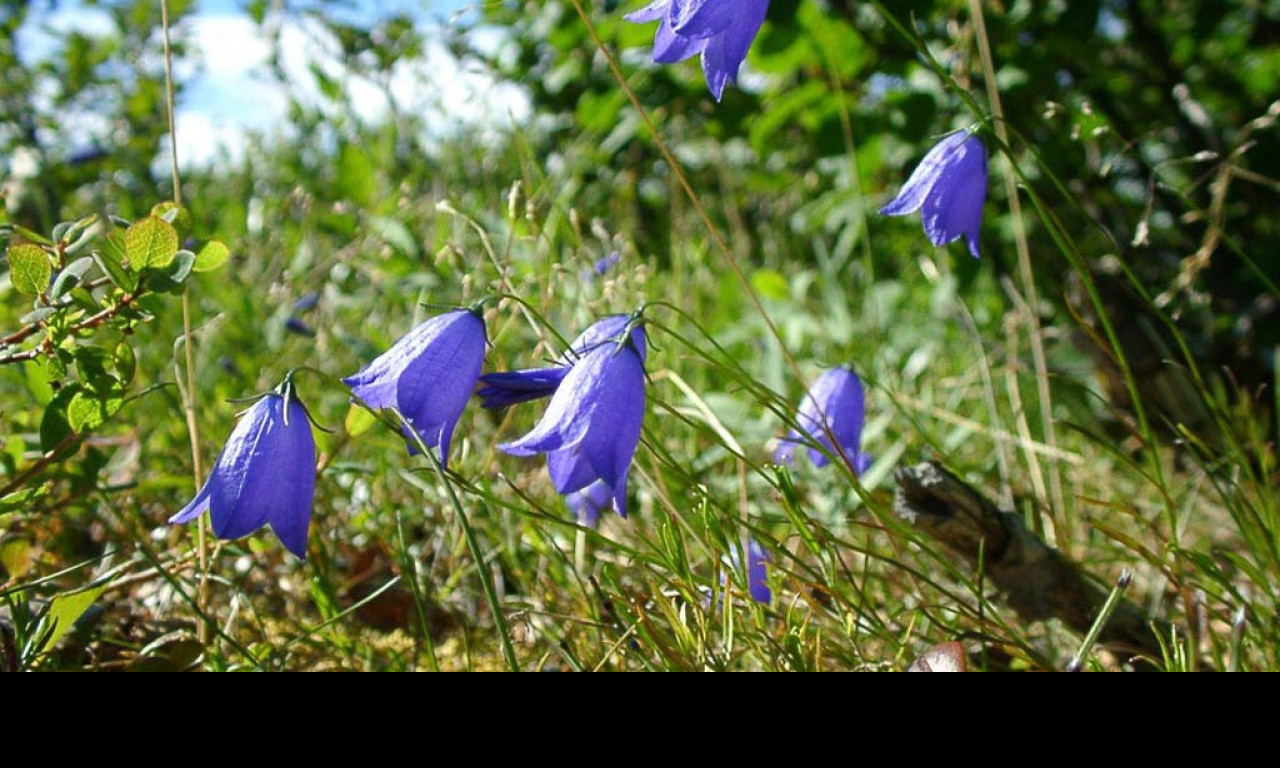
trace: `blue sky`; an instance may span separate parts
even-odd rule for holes
[[[247,131],[270,133],[285,128],[286,88],[268,76],[263,65],[271,48],[242,9],[242,0],[199,0],[196,12],[183,22],[186,38],[202,65],[178,72],[185,90],[179,106],[177,131],[180,162],[185,165],[210,163],[225,150],[234,158],[242,154]],[[465,126],[505,124],[528,115],[528,100],[518,87],[494,81],[486,74],[461,65],[440,43],[429,43],[423,59],[398,63],[390,85],[400,107],[438,116],[432,122],[443,131]],[[315,106],[325,106],[308,71],[316,66],[332,77],[345,81],[354,109],[368,121],[388,111],[385,96],[375,85],[346,73],[333,53],[335,43],[320,26],[291,16],[281,29],[281,59],[289,81],[289,94]],[[475,3],[464,0],[351,0],[338,15],[347,21],[367,22],[392,13],[408,13],[418,20],[428,41],[432,40],[431,27],[448,21]],[[43,15],[40,22],[54,32],[48,36],[32,24],[22,31],[24,48],[30,56],[57,55],[57,33],[74,28],[90,34],[109,25],[103,12],[68,1],[56,13]],[[501,34],[493,30],[480,40],[486,45],[501,46]],[[75,136],[72,142],[93,143],[95,136]]]

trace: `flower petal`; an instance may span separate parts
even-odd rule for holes
[[[957,152],[963,152],[962,146],[969,135],[966,131],[958,131],[945,137],[928,152],[913,172],[896,198],[879,211],[884,215],[905,215],[913,213],[921,209],[939,181],[955,163]]]
[[[571,368],[566,365],[553,367],[487,374],[480,377],[479,381],[484,385],[476,393],[482,400],[481,406],[486,409],[497,409],[553,395]]]
[[[847,368],[837,367],[823,373],[812,385],[802,401],[795,418],[799,429],[792,429],[775,450],[775,462],[791,462],[797,445],[803,443],[815,443],[823,449],[809,445],[808,452],[815,467],[826,467],[830,462],[827,453],[844,454],[856,469],[859,461],[861,436],[865,417],[865,391],[858,376]],[[833,435],[839,447],[838,451],[831,441]]]
[[[616,512],[620,518],[626,519],[628,514],[627,507],[628,475],[625,471],[613,488],[613,504]]]
[[[436,316],[422,323],[403,336],[389,349],[356,374],[343,379],[353,392],[371,406],[377,408],[395,407],[398,382],[405,369],[423,354],[449,328],[464,315],[474,316],[469,311],[461,310]]]
[[[169,524],[179,524],[188,522],[198,517],[209,509],[211,497],[211,478],[208,477],[194,499],[180,511],[168,519]]]
[[[865,417],[865,392],[861,381],[853,372],[843,368],[836,368],[826,374],[833,379],[834,385],[826,403],[826,410],[832,431],[842,451],[851,463],[855,462],[860,452],[861,439]]]
[[[752,538],[748,543],[747,562],[747,579],[750,596],[755,602],[767,605],[772,602],[772,593],[767,583],[768,573],[768,564],[772,559],[768,553]]]
[[[454,428],[475,388],[484,360],[486,337],[483,319],[470,310],[458,310],[434,317],[412,330],[355,376],[344,379],[356,395],[375,408],[397,408],[428,445],[437,445],[442,463],[447,464],[450,439]],[[414,441],[408,439],[410,454],[415,452]]]
[[[659,27],[655,37],[653,57],[654,62],[663,64],[680,62],[692,57],[704,51],[707,41],[678,35],[673,31],[665,19]]]
[[[796,448],[798,443],[802,441],[800,434],[797,430],[791,429],[787,436],[781,439],[774,453],[774,462],[778,464],[792,464]]]
[[[646,23],[663,19],[666,15],[672,0],[656,0],[654,2],[642,9],[625,15],[625,20],[634,23]]]
[[[483,319],[466,310],[439,334],[435,342],[424,349],[406,365],[398,379],[396,387],[396,405],[425,442],[437,446],[442,464],[447,464],[450,439],[455,426],[476,386],[485,356],[485,332]]]
[[[283,398],[273,394],[258,400],[244,415],[233,430],[209,479],[211,489],[210,516],[213,531],[219,539],[237,539],[256,531],[266,521],[267,508],[259,502],[263,491],[271,486],[269,472],[262,472],[263,464],[270,462],[273,429],[283,428],[281,419]]]
[[[565,501],[570,510],[574,512],[578,524],[587,527],[595,527],[602,512],[612,504],[612,489],[601,481],[597,481],[583,489],[567,495]]]
[[[499,445],[499,449],[511,455],[530,456],[575,445],[584,438],[591,423],[591,417],[604,390],[602,383],[608,373],[609,358],[616,350],[606,344],[595,348],[572,368],[553,397],[545,413],[533,430],[520,439]]]
[[[725,32],[740,14],[751,12],[751,8],[743,9],[739,6],[753,4],[739,0],[673,0],[668,18],[675,32],[681,36],[699,38],[705,38]],[[767,9],[767,0],[763,3]]]
[[[702,60],[703,67],[708,86],[717,101],[721,100],[724,88],[730,82],[736,83],[739,71],[751,45],[764,22],[768,7],[768,1],[747,0],[741,10],[734,9],[732,21],[722,33],[708,39]]]
[[[653,58],[656,63],[673,63],[701,53],[703,70],[710,90],[718,102],[721,98],[726,85],[737,80],[739,69],[767,14],[770,0],[660,0],[624,17],[629,21],[639,23],[661,20],[655,39]]]
[[[548,453],[548,470],[554,486],[560,495],[568,495],[579,491],[599,480],[598,476],[583,450],[583,444],[579,443],[573,446]]]
[[[584,443],[588,458],[600,479],[614,488],[626,477],[641,434],[645,406],[644,369],[636,351],[629,346],[616,350],[605,350],[614,356],[608,368],[608,375],[602,383],[604,390],[599,394],[590,434]]]
[[[976,138],[964,144],[964,153],[940,180],[933,194],[923,207],[923,224],[934,245],[943,245],[965,236],[971,253],[975,258],[979,256],[978,241],[980,233],[982,212],[987,188],[986,147]]]
[[[314,438],[305,409],[294,399],[290,404],[290,415],[288,427],[284,428],[274,449],[273,466],[274,483],[277,492],[267,514],[267,521],[286,548],[300,559],[306,559],[307,542],[314,497],[316,475],[315,466],[316,460]]]

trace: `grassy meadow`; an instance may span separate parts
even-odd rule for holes
[[[65,162],[56,114],[40,116],[41,171],[6,188],[8,261],[0,290],[0,670],[409,671],[903,671],[922,658],[975,671],[1270,670],[1280,665],[1280,481],[1276,461],[1275,257],[1264,245],[1276,231],[1275,90],[1213,78],[1243,55],[1275,67],[1277,4],[1232,3],[1184,28],[1142,29],[1135,17],[1152,3],[1086,3],[1094,23],[1080,24],[1017,4],[774,2],[741,85],[712,100],[697,62],[652,65],[653,26],[622,22],[633,4],[491,3],[436,34],[410,19],[336,22],[325,2],[310,9],[372,83],[438,33],[474,66],[528,90],[534,115],[441,133],[430,115],[395,111],[369,120],[352,107],[352,75],[328,77],[323,102],[292,101],[286,133],[252,135],[242,157],[173,170],[168,160],[160,3],[117,2],[123,25],[91,67],[102,118],[131,140],[86,163]],[[629,515],[580,526],[549,479],[545,459],[508,456],[497,449],[537,424],[546,401],[487,412],[473,399],[457,424],[447,472],[407,450],[396,426],[353,403],[339,378],[353,374],[428,317],[485,299],[486,373],[545,365],[596,318],[643,309],[648,337],[644,427],[630,472]],[[271,390],[291,371],[316,427],[317,475],[306,560],[293,557],[269,530],[222,542],[202,524],[166,524],[195,494],[251,396]],[[1026,614],[997,569],[1051,579],[1043,563],[1005,563],[992,540],[972,541],[975,560],[901,512],[899,472],[934,460],[1004,511],[1014,536],[1043,543],[1069,561],[1098,603]],[[878,216],[938,137],[972,126],[992,150],[979,260],[961,242],[934,248],[915,217]],[[867,390],[862,446],[870,468],[773,462],[809,383],[839,364],[858,372]],[[193,256],[139,261],[139,221],[164,220]],[[1206,116],[1165,106],[1157,37],[1177,65]],[[1114,75],[1065,70],[1068,33],[1117,54]],[[768,554],[769,603],[753,601],[744,555],[751,540]],[[13,249],[35,243],[53,265],[33,294]],[[515,41],[498,52],[468,46],[479,26]],[[1126,610],[1141,639],[1115,643],[1105,631]],[[5,122],[41,106],[13,90],[4,98]],[[191,4],[173,3],[178,58]],[[997,118],[983,64],[1008,93]],[[303,22],[286,11],[261,10],[264,27]],[[74,286],[42,289],[87,256]]]

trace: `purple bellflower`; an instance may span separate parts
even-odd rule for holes
[[[316,458],[314,440],[307,411],[292,392],[292,385],[287,381],[277,390],[262,397],[245,412],[232,432],[211,473],[194,499],[168,521],[172,524],[187,523],[208,510],[213,531],[219,539],[237,539],[253,533],[264,525],[269,525],[289,551],[305,560],[309,526],[314,495]]]
[[[949,135],[931,149],[911,175],[897,197],[879,212],[885,215],[906,215],[921,211],[924,229],[934,246],[942,246],[964,237],[973,256],[978,259],[981,217],[986,194],[988,153],[984,144],[968,131],[960,131]]]
[[[772,560],[771,556],[753,539],[749,539],[747,553],[747,574],[748,589],[750,596],[755,602],[768,605],[772,602],[772,592],[767,583],[768,571],[768,565]],[[736,564],[738,557],[735,549],[734,558]]]
[[[746,574],[748,593],[752,600],[760,604],[769,605],[772,601],[772,592],[767,583],[768,575],[768,564],[772,562],[772,557],[753,539],[749,539],[747,545],[747,565]],[[741,567],[741,555],[738,549],[734,548],[727,557],[721,559],[728,569],[737,572]],[[729,574],[722,572],[721,577],[722,589],[728,582]]]
[[[598,276],[603,276],[620,263],[622,256],[621,252],[617,251],[613,251],[597,261],[593,265],[593,271]]]
[[[581,518],[605,506],[595,503],[608,497],[619,516],[626,517],[627,475],[640,437],[645,405],[645,383],[644,362],[632,335],[624,340],[598,343],[571,367],[553,396],[543,416],[533,430],[518,440],[500,445],[499,449],[514,456],[531,456],[546,452],[552,482],[558,492],[567,497],[580,494],[570,501]]]
[[[796,445],[808,441],[815,442],[831,453],[838,455],[843,452],[858,473],[865,472],[871,462],[871,457],[861,452],[860,445],[865,416],[865,394],[863,386],[856,374],[844,367],[837,367],[826,372],[816,380],[805,396],[796,415],[796,421],[803,432],[793,428],[776,449],[774,458],[777,463],[792,463]],[[829,462],[828,456],[815,447],[809,447],[809,455],[815,466],[824,468]],[[832,445],[830,436],[835,436],[839,449]]]
[[[587,284],[592,283],[598,277],[603,277],[610,271],[620,263],[622,256],[621,252],[613,251],[602,258],[594,262],[591,268],[582,270],[580,274],[580,281]]]
[[[701,54],[703,71],[709,88],[716,100],[720,101],[727,83],[736,83],[740,68],[767,15],[770,0],[657,0],[646,7],[624,17],[635,24],[661,21],[655,37],[653,59],[655,63],[676,63]]]
[[[373,408],[396,408],[428,446],[437,446],[441,463],[446,466],[452,434],[479,377],[486,351],[486,333],[484,323],[478,309],[460,309],[433,317],[412,330],[358,373],[343,380],[357,397]],[[413,439],[408,439],[410,453],[416,453]]]
[[[571,342],[568,350],[550,367],[487,374],[479,378],[483,385],[477,393],[485,409],[497,409],[553,395],[576,361],[597,345],[619,338],[632,320],[629,315],[612,315],[601,319],[590,326]],[[642,326],[636,325],[630,334],[643,364],[647,353],[647,340]]]

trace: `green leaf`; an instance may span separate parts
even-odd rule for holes
[[[372,233],[376,235],[401,254],[415,260],[420,258],[420,251],[417,241],[407,226],[394,218],[378,216],[370,216],[366,223]]]
[[[43,235],[26,228],[20,225],[14,224],[12,227],[14,232],[24,239],[41,245],[52,246],[55,244]]]
[[[53,307],[45,306],[41,306],[31,312],[25,314],[20,318],[20,322],[24,325],[36,324],[47,320],[58,313],[58,309]]]
[[[94,263],[90,257],[83,257],[74,261],[60,272],[50,291],[50,299],[56,299],[71,291],[82,283],[84,275],[91,269]]]
[[[107,367],[112,358],[108,351],[94,346],[81,346],[74,349],[72,355],[78,370],[80,382],[93,390],[100,391],[115,385],[115,381],[107,372]]]
[[[46,651],[52,647],[73,628],[74,624],[90,607],[109,585],[104,583],[79,591],[59,594],[53,598],[45,615],[45,619],[51,629],[42,646],[41,651]]]
[[[123,251],[112,238],[108,238],[103,248],[94,254],[94,259],[115,285],[122,290],[131,293],[137,288],[137,278],[125,269],[122,262]]]
[[[754,289],[764,297],[775,300],[782,301],[789,299],[789,286],[786,278],[775,270],[767,269],[755,270],[751,277],[751,282]]]
[[[163,636],[150,643],[140,651],[139,657],[129,664],[127,670],[131,672],[180,672],[191,668],[199,661],[204,652],[204,646],[195,639],[182,631],[178,631]]]
[[[52,384],[51,371],[45,364],[39,361],[31,361],[23,364],[22,369],[27,390],[34,400],[41,405],[46,405],[54,398],[54,391]]]
[[[193,270],[196,254],[184,249],[178,251],[167,275],[170,280],[177,284],[183,283],[190,275]]]
[[[126,341],[121,341],[117,346],[114,352],[115,366],[121,384],[127,386],[131,383],[136,373],[137,364],[136,357],[131,345]]]
[[[96,214],[91,215],[69,224],[62,233],[58,235],[57,239],[65,248],[67,252],[72,253],[76,252],[89,242],[98,233],[100,217]]]
[[[24,539],[12,539],[0,545],[0,566],[11,580],[20,579],[29,572],[34,564],[31,543]]]
[[[73,396],[67,407],[67,420],[70,427],[76,434],[96,429],[104,424],[123,405],[123,398],[116,394],[109,394],[105,396],[98,396],[82,391]]]
[[[183,207],[173,202],[162,202],[152,207],[151,216],[158,218],[173,226],[177,232],[182,233],[189,232],[192,221],[189,212]]]
[[[43,249],[36,245],[27,242],[11,246],[8,250],[12,283],[15,289],[22,293],[30,295],[40,295],[48,289],[52,271],[49,257]]]
[[[366,433],[378,423],[377,418],[366,409],[356,405],[352,404],[345,419],[344,428],[348,435],[354,438]]]
[[[246,11],[256,24],[260,25],[264,22],[269,5],[267,0],[251,0],[246,7]]]
[[[47,452],[54,449],[70,436],[74,434],[67,417],[67,407],[70,402],[82,389],[77,385],[71,385],[62,389],[45,408],[40,427],[40,436],[41,450]]]
[[[338,182],[340,193],[349,200],[366,208],[372,203],[376,188],[375,166],[367,152],[357,145],[345,143],[340,150],[338,161]]]
[[[179,241],[177,232],[173,226],[159,218],[152,216],[140,220],[129,227],[125,234],[124,243],[124,254],[133,269],[137,271],[147,268],[166,268],[173,262],[178,251]]]
[[[0,498],[0,513],[8,513],[16,511],[26,511],[34,500],[46,494],[47,490],[44,486],[33,488],[25,488]]]
[[[219,269],[228,261],[230,253],[229,248],[221,242],[214,240],[206,244],[197,255],[192,270],[197,273],[209,272]]]
[[[94,314],[104,308],[102,304],[96,296],[88,291],[82,286],[71,291],[68,297],[64,297],[64,299],[69,298],[73,304],[82,310],[90,314]]]
[[[151,276],[148,286],[154,291],[175,293],[180,291],[184,282],[190,275],[196,258],[195,254],[187,250],[179,250],[169,265],[162,269],[153,269],[148,271]]]
[[[26,449],[25,441],[19,435],[11,435],[4,445],[4,451],[13,466],[17,466],[22,460]],[[5,502],[0,501],[0,506]]]

